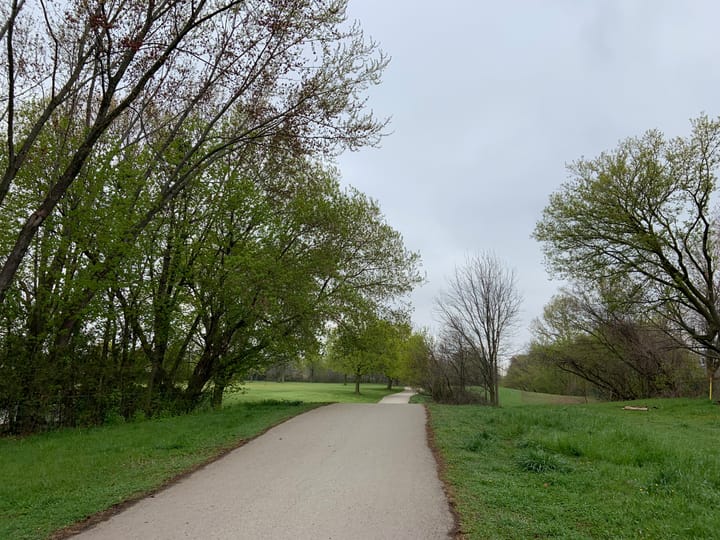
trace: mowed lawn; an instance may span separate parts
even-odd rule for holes
[[[41,539],[62,528],[130,498],[135,498],[155,489],[180,474],[286,419],[328,402],[375,402],[388,393],[383,385],[362,385],[360,397],[354,394],[354,385],[307,383],[251,383],[246,393],[230,395],[221,411],[207,411],[188,415],[80,429],[68,429],[21,438],[0,438],[0,539]]]
[[[243,384],[242,390],[226,393],[223,403],[253,402],[267,400],[276,400],[299,401],[310,403],[340,402],[347,403],[376,403],[386,395],[398,392],[403,389],[398,386],[389,391],[384,384],[363,383],[360,387],[360,394],[355,394],[355,385],[351,381],[346,385],[342,383],[275,382],[264,381],[252,381]]]
[[[649,405],[648,412],[623,410],[623,403],[575,405],[531,405],[522,402],[522,393],[503,389],[500,408],[428,404],[436,442],[446,463],[445,475],[452,487],[466,539],[562,538],[567,539],[631,539],[720,538],[720,405],[704,400],[647,400],[633,404]],[[542,396],[531,396],[530,401],[543,402]]]

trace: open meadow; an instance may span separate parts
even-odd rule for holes
[[[317,383],[295,382],[251,381],[245,383],[237,390],[226,393],[224,400],[225,404],[253,402],[267,400],[301,401],[307,403],[324,403],[331,402],[354,403],[375,403],[388,394],[399,392],[403,389],[398,387],[388,390],[385,384],[362,383],[359,395],[354,393],[354,383]]]
[[[467,539],[505,539],[533,538],[600,539],[637,538],[669,539],[682,538],[716,538],[720,536],[720,406],[702,399],[647,400],[637,403],[651,407],[647,412],[622,410],[624,403],[599,403],[583,405],[523,404],[521,392],[502,389],[500,408],[428,404],[436,443],[445,461],[445,478],[450,484],[461,519],[461,528]],[[539,403],[553,398],[525,396]]]

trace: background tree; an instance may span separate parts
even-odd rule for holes
[[[570,166],[571,180],[552,196],[535,230],[534,236],[542,242],[550,270],[559,276],[594,283],[609,279],[643,292],[642,296],[628,298],[631,303],[639,297],[645,310],[651,310],[660,318],[664,318],[690,338],[692,348],[702,354],[708,380],[709,394],[712,399],[712,381],[720,365],[720,314],[718,298],[716,222],[711,215],[711,200],[716,188],[716,172],[720,155],[720,122],[703,116],[692,122],[692,132],[689,137],[666,140],[658,131],[649,131],[643,137],[624,140],[615,150],[602,154],[594,160],[579,160]]]
[[[445,332],[440,339],[432,340],[427,345],[426,365],[422,387],[429,391],[434,401],[444,403],[473,403],[487,399],[470,390],[471,385],[485,385],[485,379],[478,361],[473,356],[473,352],[463,341],[458,334]]]
[[[546,349],[539,348],[538,343],[532,343],[527,353],[513,356],[507,371],[502,380],[502,386],[532,392],[561,395],[567,395],[586,396],[591,395],[592,385],[580,377],[560,368],[556,362],[557,358],[548,354]]]
[[[301,361],[302,367],[306,370],[308,378],[311,382],[316,382],[319,373],[326,368],[327,359],[324,344],[319,343],[317,348],[315,350],[309,351],[304,355]]]
[[[353,377],[355,386],[355,393],[359,394],[362,377],[378,371],[380,367],[380,356],[382,352],[382,344],[375,332],[377,328],[373,326],[373,321],[366,320],[344,321],[342,325],[332,331],[328,340],[328,355],[330,364],[333,369],[347,376]]]
[[[494,405],[498,405],[498,363],[501,357],[506,351],[507,343],[518,317],[521,301],[521,297],[517,289],[516,277],[514,271],[507,270],[495,256],[488,254],[481,254],[468,258],[464,266],[456,268],[454,274],[450,279],[446,291],[442,293],[436,301],[437,313],[446,333],[452,336],[460,347],[454,347],[457,353],[469,354],[471,359],[478,366],[489,402]]]
[[[360,384],[363,377],[372,374],[381,374],[388,378],[400,374],[400,355],[409,335],[406,323],[397,323],[392,315],[381,317],[374,313],[356,313],[351,318],[341,321],[331,334],[329,341],[329,354],[331,365],[338,371],[354,378],[355,386],[355,393],[360,393]]]
[[[603,399],[636,399],[647,397],[694,395],[699,367],[698,359],[670,335],[669,329],[661,330],[658,323],[638,313],[632,314],[620,309],[625,303],[617,304],[599,295],[592,295],[585,291],[573,293],[565,292],[555,297],[545,308],[543,317],[534,323],[534,339],[528,354],[517,367],[525,371],[525,385],[533,385],[527,377],[536,376],[536,386],[552,375],[550,385],[567,384],[566,391],[555,390],[550,393],[577,393],[577,378],[586,381],[592,394]],[[506,383],[511,384],[521,374],[511,368]],[[557,369],[565,372],[566,376],[558,376]]]
[[[409,341],[412,333],[412,329],[407,314],[403,314],[395,317],[397,320],[386,323],[386,334],[384,351],[381,357],[380,365],[380,369],[387,381],[387,388],[392,389],[393,385],[400,381],[403,377],[406,371],[406,358],[410,345]]]
[[[402,348],[400,358],[400,372],[399,379],[409,385],[419,388],[427,388],[429,359],[432,345],[432,340],[427,331],[420,331],[412,330]]]

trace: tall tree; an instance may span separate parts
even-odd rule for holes
[[[716,232],[717,222],[712,215],[712,197],[716,189],[716,173],[720,157],[720,122],[703,116],[692,122],[692,133],[686,138],[665,139],[658,131],[649,131],[644,136],[625,140],[615,149],[592,160],[579,160],[569,167],[572,177],[558,192],[553,194],[534,232],[535,239],[541,240],[550,270],[559,276],[595,283],[608,280],[643,291],[641,298],[646,310],[653,310],[685,332],[704,359],[711,400],[713,379],[720,365],[720,284],[717,277],[718,239]]]
[[[0,255],[0,306],[4,301],[39,227],[52,214],[103,142],[109,130],[117,129],[127,145],[149,145],[160,159],[145,162],[139,177],[162,176],[163,181],[145,214],[128,233],[130,241],[193,179],[211,163],[232,154],[252,153],[264,145],[296,152],[330,152],[376,142],[384,124],[365,112],[361,94],[368,85],[376,83],[387,61],[375,44],[365,39],[359,26],[345,23],[346,0],[303,0],[295,2],[224,0],[141,0],[116,2],[68,0],[55,3],[30,0],[12,2],[0,9],[1,49],[0,96],[2,125],[6,134],[0,164],[0,208],[16,195],[12,188],[37,155],[43,155],[42,135],[50,132],[67,157],[26,204],[21,218],[11,229],[15,239]],[[184,145],[174,145],[182,131],[190,134]],[[175,158],[168,163],[167,150],[175,150]]]
[[[498,363],[501,356],[506,351],[507,341],[516,324],[522,299],[517,287],[517,281],[514,271],[505,268],[495,256],[485,253],[468,258],[464,266],[456,267],[454,275],[449,279],[448,287],[436,300],[437,313],[448,334],[453,335],[461,345],[461,349],[469,351],[483,373],[483,381],[491,404],[498,405]]]
[[[405,294],[418,282],[417,255],[406,250],[399,234],[386,224],[376,204],[358,192],[341,190],[334,172],[306,162],[303,167],[257,171],[263,178],[237,183],[222,197],[227,218],[219,221],[209,242],[208,258],[200,258],[193,272],[192,304],[202,316],[204,351],[185,389],[186,401],[192,405],[211,380],[218,392],[233,377],[261,364],[268,365],[279,357],[294,357],[314,350],[326,325],[382,306]],[[233,200],[238,196],[247,203],[244,215]]]
[[[366,39],[358,25],[345,21],[346,0],[253,1],[223,0],[180,1],[21,0],[0,6],[0,55],[4,61],[0,77],[0,120],[6,138],[0,148],[0,417],[12,418],[14,431],[101,421],[107,412],[129,415],[141,407],[150,413],[170,407],[191,408],[209,393],[217,406],[227,384],[253,367],[314,350],[327,324],[359,313],[378,311],[418,283],[417,255],[406,250],[400,235],[387,224],[376,202],[353,189],[341,190],[331,162],[336,152],[378,142],[385,124],[367,112],[362,94],[369,85],[377,83],[387,61],[375,43]]]
[[[393,385],[402,378],[406,370],[406,358],[410,344],[410,340],[412,328],[409,322],[407,314],[402,314],[401,320],[389,321],[386,324],[386,330],[385,349],[381,358],[380,364],[382,373],[387,379],[387,390],[392,389]]]

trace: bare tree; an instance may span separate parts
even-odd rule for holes
[[[436,308],[440,319],[448,332],[456,337],[470,353],[473,360],[477,362],[490,403],[498,406],[498,361],[506,351],[508,337],[511,335],[518,317],[522,298],[518,290],[515,272],[506,268],[494,255],[483,253],[468,258],[464,266],[456,268],[447,288],[436,301]]]

